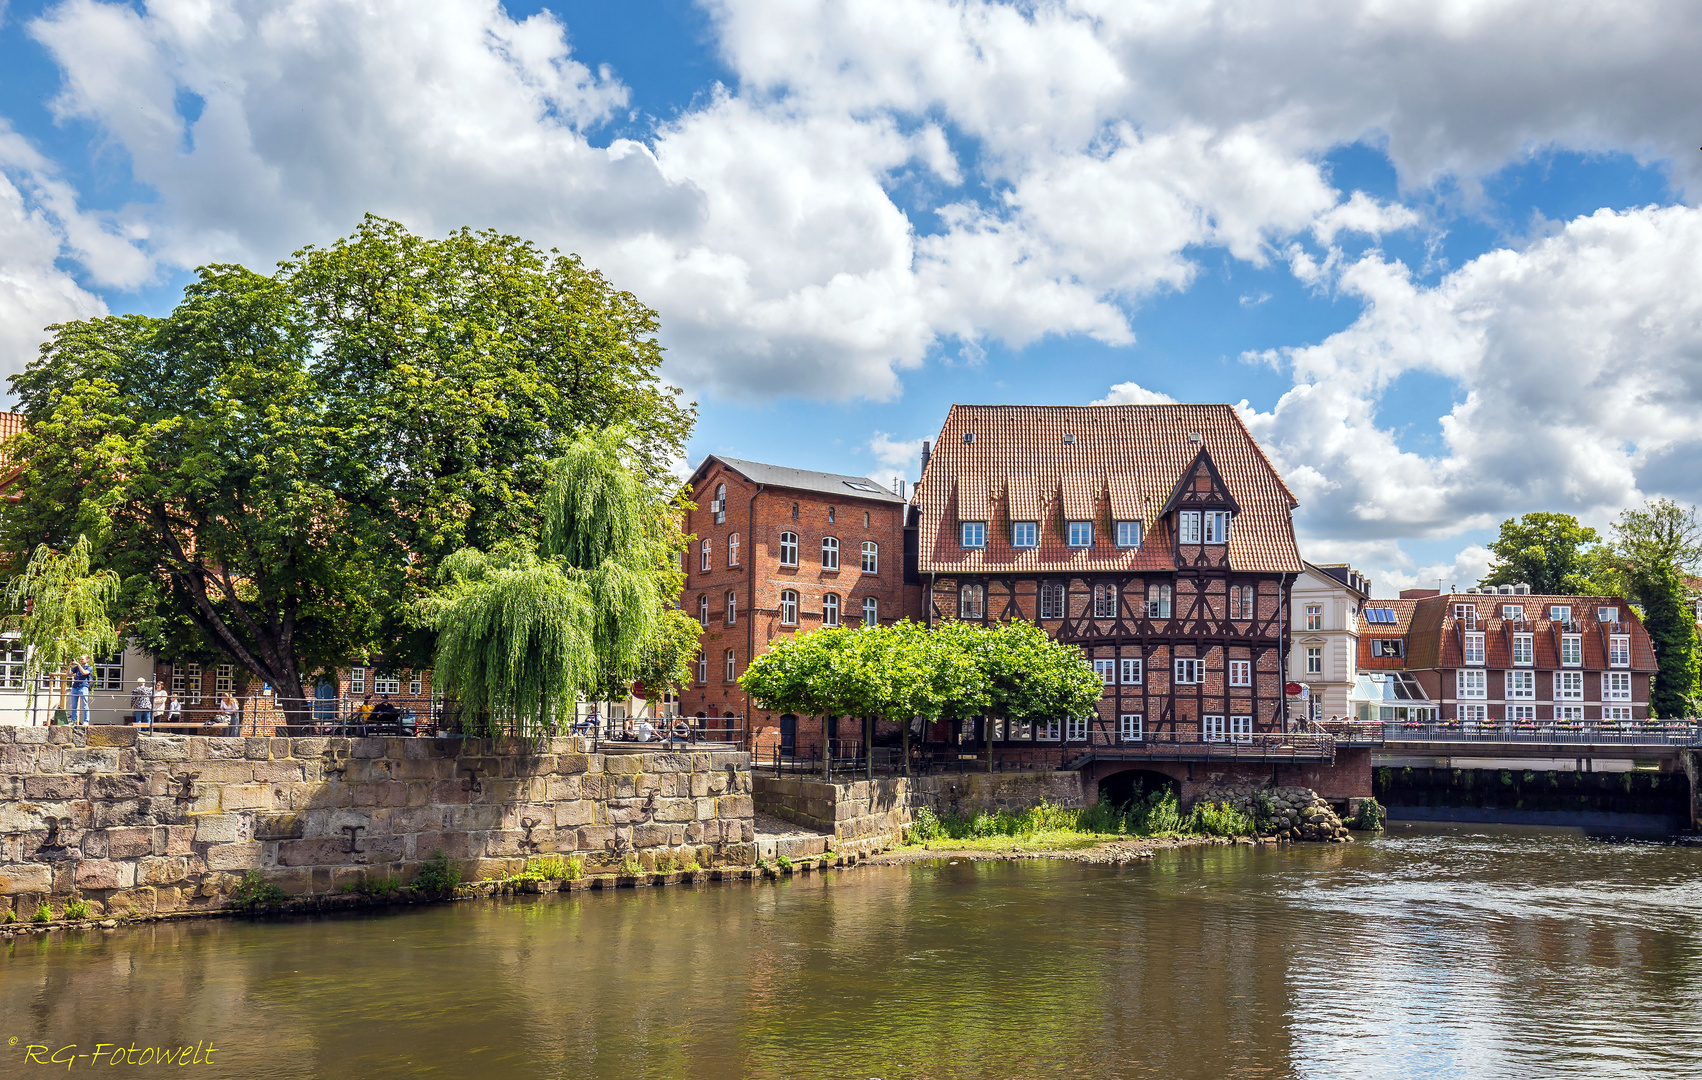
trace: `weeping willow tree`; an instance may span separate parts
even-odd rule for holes
[[[119,594],[120,580],[112,570],[91,571],[92,547],[86,535],[80,535],[68,552],[60,553],[43,544],[36,549],[23,572],[9,581],[5,595],[10,606],[3,620],[4,630],[17,633],[26,656],[24,675],[33,688],[43,673],[62,673],[72,660],[82,655],[101,656],[117,651],[122,642],[107,613]],[[58,679],[58,710],[65,707],[66,681]]]
[[[548,469],[537,540],[515,540],[487,551],[463,548],[444,561],[438,588],[425,603],[426,622],[437,632],[435,684],[461,703],[465,726],[475,730],[535,735],[554,733],[572,715],[580,696],[608,696],[640,679],[659,689],[684,684],[690,655],[682,637],[676,602],[682,587],[680,508],[645,480],[625,429],[613,428],[581,435]]]

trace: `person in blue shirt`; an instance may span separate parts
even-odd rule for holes
[[[71,666],[70,715],[70,723],[87,725],[89,721],[89,694],[93,673],[91,657],[85,653]]]

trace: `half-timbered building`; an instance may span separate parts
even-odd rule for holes
[[[917,564],[930,621],[1034,620],[1058,639],[1081,646],[1104,682],[1104,698],[1092,716],[1005,726],[995,719],[965,737],[1004,748],[1055,749],[1062,764],[1089,748],[1250,741],[1259,733],[1282,732],[1285,718],[1284,660],[1289,644],[1290,589],[1303,568],[1289,515],[1297,502],[1232,407],[1225,405],[999,406],[954,405],[924,466],[917,495]]]

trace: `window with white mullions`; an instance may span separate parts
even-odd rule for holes
[[[1583,701],[1583,671],[1559,671],[1554,673],[1554,699],[1558,701]]]
[[[1233,687],[1251,687],[1251,660],[1229,660],[1229,685]]]
[[[1561,640],[1561,664],[1565,667],[1575,667],[1582,666],[1582,640],[1581,635],[1571,634],[1563,634]]]
[[[1201,665],[1199,659],[1189,658],[1176,658],[1173,662],[1173,681],[1178,684],[1194,685],[1200,683]]]
[[[96,657],[93,662],[91,689],[109,691],[124,690],[124,682],[123,653],[119,652],[105,657]]]
[[[697,655],[696,668],[696,681],[704,684],[707,680],[707,662],[706,655],[701,649]]]
[[[1487,687],[1486,672],[1480,669],[1475,670],[1456,670],[1456,696],[1460,698],[1487,698]]]
[[[1032,548],[1037,547],[1037,523],[1030,521],[1018,521],[1012,523],[1011,532],[1011,542],[1013,548]]]
[[[1085,741],[1088,736],[1088,718],[1079,716],[1066,718],[1066,740],[1076,742]]]
[[[1140,548],[1142,541],[1142,523],[1138,521],[1116,521],[1115,526],[1117,547],[1128,549]]]
[[[1095,619],[1110,619],[1117,617],[1118,597],[1118,591],[1116,585],[1106,584],[1099,584],[1094,586],[1093,596],[1094,614]]]
[[[1119,719],[1119,740],[1126,742],[1136,742],[1143,740],[1143,714],[1122,714]]]
[[[25,648],[19,639],[15,637],[0,639],[0,689],[23,689],[27,656]]]
[[[829,627],[837,627],[840,623],[840,598],[837,594],[829,593],[823,596],[823,625]]]
[[[1481,632],[1468,632],[1463,635],[1464,663],[1468,665],[1483,665],[1485,661],[1485,635]]]
[[[984,591],[982,586],[978,584],[970,584],[959,587],[959,618],[967,620],[978,620],[983,618],[984,604]]]
[[[797,625],[799,601],[797,592],[792,590],[783,590],[780,595],[780,620],[782,625]]]
[[[1250,743],[1252,739],[1252,733],[1253,729],[1251,716],[1229,716],[1229,736],[1231,741],[1241,743]]]
[[[1201,739],[1205,742],[1221,743],[1227,741],[1227,729],[1225,717],[1220,715],[1204,715],[1201,721]]]
[[[1528,670],[1513,670],[1505,672],[1505,698],[1517,700],[1535,700],[1535,672]]]
[[[1093,546],[1093,525],[1091,521],[1069,521],[1067,525],[1067,543],[1070,548],[1089,548]]]
[[[1103,685],[1110,686],[1114,684],[1116,667],[1117,662],[1113,659],[1096,659],[1092,661],[1095,673],[1100,679]]]
[[[980,549],[986,547],[986,523],[978,521],[967,521],[960,523],[960,546],[966,549]]]
[[[1141,685],[1143,674],[1143,658],[1124,658],[1120,661],[1121,671],[1121,682],[1125,685]]]
[[[1202,515],[1203,543],[1210,545],[1227,544],[1229,537],[1230,513],[1226,511],[1206,511]]]
[[[863,622],[865,626],[877,626],[879,621],[877,597],[865,596],[862,601]]]
[[[864,541],[861,546],[861,572],[867,574],[877,574],[879,566],[879,545],[872,541]]]
[[[729,536],[728,545],[728,564],[729,568],[736,568],[739,564],[739,556],[740,538],[739,534],[735,532]]]
[[[700,570],[704,572],[710,571],[712,567],[712,542],[706,538],[701,543]]]
[[[1062,619],[1065,614],[1065,589],[1061,584],[1045,583],[1040,586],[1039,607],[1039,618],[1044,620],[1051,619]]]
[[[821,565],[824,570],[838,570],[840,565],[839,548],[839,540],[835,537],[824,537],[822,544]]]
[[[1608,672],[1602,674],[1602,701],[1630,701],[1632,694],[1631,674],[1627,672]]]
[[[785,531],[780,534],[779,559],[780,565],[790,567],[798,567],[799,559],[799,543],[797,534],[789,531]]]
[[[1613,667],[1630,667],[1630,635],[1610,635],[1609,642],[1609,665]]]
[[[1512,663],[1517,666],[1529,666],[1534,664],[1534,635],[1529,633],[1515,633],[1512,639]]]
[[[1149,619],[1170,619],[1172,610],[1172,587],[1168,584],[1150,584],[1147,591],[1147,614]]]

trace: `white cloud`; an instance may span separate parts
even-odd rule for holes
[[[1132,381],[1112,385],[1107,395],[1103,398],[1092,401],[1089,405],[1120,405],[1173,404],[1177,403],[1176,399],[1166,394],[1143,387]]]
[[[876,431],[867,444],[867,448],[884,469],[903,478],[913,478],[919,474],[921,449],[926,439],[922,437],[908,440],[894,439],[885,432]]]

